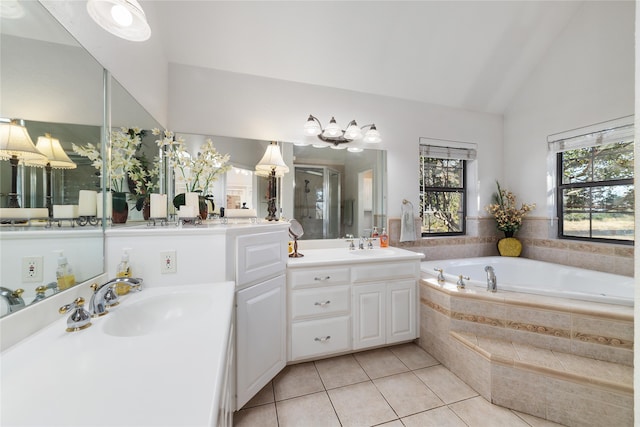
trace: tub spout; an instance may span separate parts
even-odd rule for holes
[[[497,280],[493,266],[487,265],[484,269],[487,274],[487,291],[494,292],[498,291],[497,290]]]

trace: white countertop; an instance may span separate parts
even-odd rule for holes
[[[56,425],[79,426],[215,425],[225,364],[225,356],[233,310],[234,282],[147,288],[138,293],[131,293],[121,298],[121,305],[109,309],[110,313],[92,321],[93,325],[85,330],[71,333],[65,332],[68,314],[52,324],[1,353],[1,405],[0,425],[5,426],[29,425],[34,426]],[[136,336],[113,336],[106,332],[107,321],[118,316],[118,310],[159,296],[170,299],[182,293],[186,301],[198,301],[197,309],[170,314],[185,321],[160,321],[169,326]]]
[[[319,266],[361,263],[395,261],[418,260],[423,258],[424,254],[394,247],[382,248],[349,250],[347,244],[343,247],[335,248],[326,248],[298,250],[305,257],[297,258],[288,258],[287,268],[295,268]]]

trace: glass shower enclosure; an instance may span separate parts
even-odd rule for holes
[[[303,165],[295,165],[294,217],[299,221],[304,230],[303,239],[329,239],[341,237],[341,216],[342,212],[341,199],[341,172],[325,166]]]

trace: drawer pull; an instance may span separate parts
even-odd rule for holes
[[[330,276],[326,276],[324,277],[315,277],[314,280],[317,281],[325,281],[330,279]]]
[[[314,340],[314,341],[319,342],[324,342],[328,341],[331,337],[332,336],[327,336],[325,337],[316,337]]]
[[[328,300],[327,301],[321,302],[315,302],[314,305],[317,306],[324,307],[328,305],[332,301]]]

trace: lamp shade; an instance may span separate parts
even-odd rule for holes
[[[48,163],[52,168],[61,169],[74,169],[78,166],[68,157],[57,138],[53,138],[48,132],[43,136],[38,137],[36,148],[47,157],[44,159],[30,159],[28,155],[24,161],[27,166],[46,166]]]
[[[36,147],[33,143],[25,127],[19,124],[17,120],[12,120],[9,122],[4,122],[0,123],[0,158],[7,159],[12,157],[16,157],[22,159],[27,157],[35,159],[45,159],[45,157]]]
[[[150,38],[151,34],[151,30],[147,22],[145,14],[142,8],[137,0],[88,0],[87,5],[87,10],[92,19],[107,31],[121,38],[132,41],[144,41]]]
[[[280,150],[276,142],[271,142],[261,160],[256,166],[256,174],[264,176],[269,174],[273,171],[275,171],[277,176],[281,176],[289,172],[289,168],[284,161],[280,152]]]

